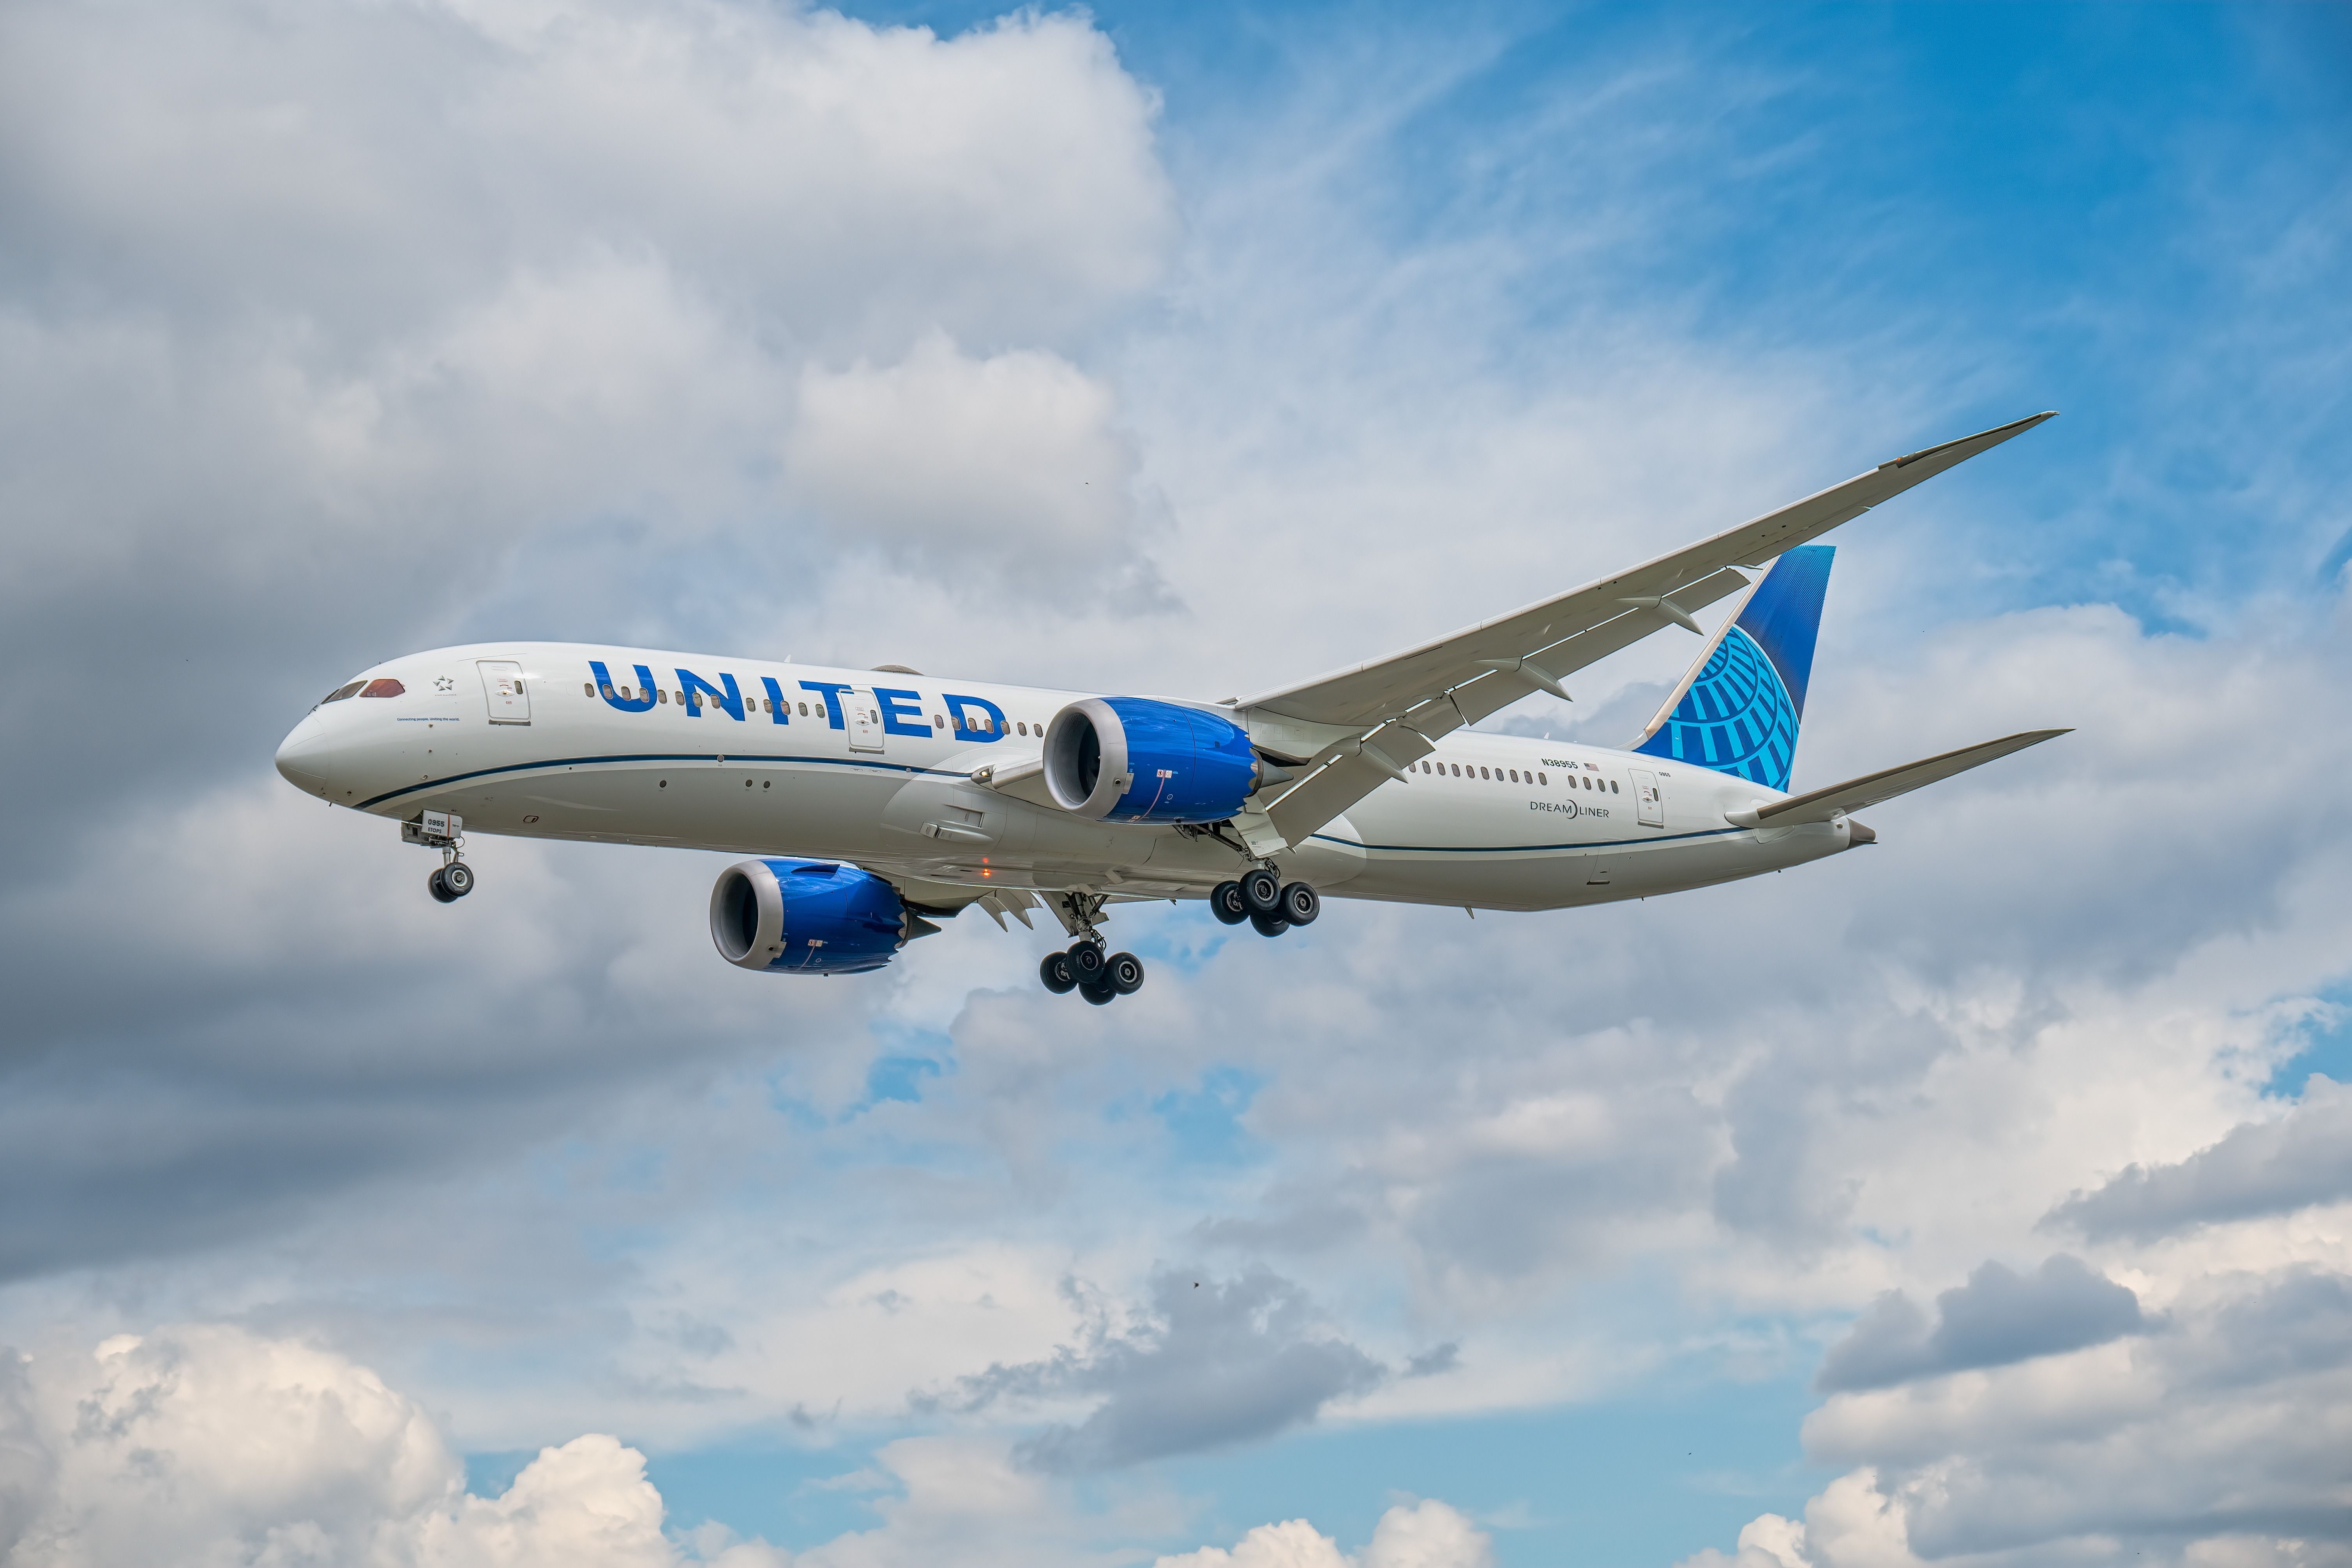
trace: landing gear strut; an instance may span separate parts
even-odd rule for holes
[[[1047,955],[1040,966],[1040,980],[1048,991],[1062,995],[1075,989],[1089,1004],[1102,1006],[1120,995],[1134,994],[1144,984],[1145,971],[1141,961],[1130,952],[1105,953],[1105,945],[1097,928],[1104,900],[1100,895],[1076,890],[1055,897],[1048,904],[1074,940],[1066,951]]]

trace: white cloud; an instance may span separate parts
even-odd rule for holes
[[[1372,1538],[1360,1558],[1349,1556],[1304,1519],[1253,1527],[1230,1549],[1210,1546],[1179,1555],[1162,1555],[1154,1568],[1492,1568],[1491,1540],[1459,1511],[1438,1500],[1391,1506],[1379,1520]]]
[[[16,1568],[76,1568],[136,1562],[162,1568],[235,1561],[266,1564],[365,1563],[418,1568],[674,1568],[681,1555],[662,1532],[662,1500],[645,1478],[643,1457],[609,1436],[590,1435],[543,1451],[494,1500],[465,1493],[460,1466],[425,1412],[362,1366],[297,1342],[267,1340],[233,1327],[199,1325],[108,1341],[90,1353],[61,1352],[14,1361],[4,1390],[11,1468],[0,1479],[0,1560]],[[756,1553],[739,1550],[732,1563],[753,1568]]]
[[[1133,454],[1113,426],[1113,401],[1108,389],[1051,352],[1024,349],[977,360],[966,356],[942,333],[920,339],[898,365],[877,368],[861,362],[837,373],[810,365],[801,374],[798,414],[787,447],[793,473],[808,498],[845,525],[845,534],[936,574],[939,557],[959,562],[991,577],[1066,578],[1091,574],[1106,559],[1131,551]]]
[[[1920,1558],[2010,1563],[2231,1560],[2245,1553],[2313,1564],[2352,1563],[2340,1498],[2352,1419],[2352,1274],[2292,1268],[2263,1275],[2214,1275],[2184,1287],[2163,1330],[2148,1337],[1892,1389],[1837,1394],[1805,1422],[1806,1449],[1815,1461],[1855,1467],[1810,1503],[1802,1528],[1766,1515],[1741,1534],[1741,1552],[1767,1540],[1788,1568],[1905,1568]]]

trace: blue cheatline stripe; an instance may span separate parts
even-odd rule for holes
[[[1737,827],[1614,840],[1541,845],[1445,847],[1370,844],[1318,833],[1310,837],[1337,845],[1370,851],[1408,853],[1488,855],[1550,851],[1584,850],[1734,835],[1749,830]]]
[[[911,764],[836,757],[731,752],[713,753],[638,753],[554,759],[477,770],[397,789],[357,804],[352,809],[362,809],[419,793],[427,793],[467,781],[490,776],[559,768],[639,763],[761,763],[863,768],[878,771],[961,778],[969,777],[964,770],[930,768]]]

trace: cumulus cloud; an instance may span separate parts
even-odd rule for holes
[[[1302,1519],[1258,1526],[1246,1532],[1231,1549],[1211,1546],[1179,1555],[1162,1555],[1153,1568],[1492,1568],[1491,1540],[1459,1511],[1435,1499],[1392,1506],[1383,1513],[1363,1554],[1357,1558],[1342,1552],[1336,1542]]]
[[[173,747],[182,781],[247,764],[342,669],[455,636],[469,610],[503,593],[513,625],[678,641],[670,616],[767,628],[773,595],[729,593],[745,559],[807,590],[808,544],[852,553],[866,530],[905,579],[955,582],[971,565],[932,548],[978,523],[1018,522],[1067,574],[1131,562],[1121,529],[1132,459],[1108,427],[1108,394],[1052,348],[1132,303],[1166,261],[1173,208],[1153,142],[1154,102],[1084,16],[1026,13],[947,37],[823,12],[707,0],[451,5],[16,6],[0,18],[0,209],[13,241],[0,280],[0,502],[16,570],[0,584],[0,653],[19,663],[100,610],[113,628],[79,655],[82,678],[147,698],[144,745]],[[924,374],[887,430],[811,385],[810,500],[782,474],[809,366],[898,363],[940,332],[1001,346],[966,375]],[[101,795],[138,791],[138,772],[100,760],[121,738],[41,680],[0,694],[11,730],[81,737]],[[844,465],[868,452],[929,481],[853,492]],[[12,795],[47,789],[13,750],[5,765]],[[944,458],[926,461],[911,418],[938,421]],[[89,803],[58,797],[49,816],[62,830]],[[226,670],[251,701],[220,704]]]
[[[425,1411],[365,1368],[329,1352],[229,1327],[199,1325],[108,1341],[88,1354],[8,1355],[0,1377],[0,1561],[27,1568],[136,1563],[167,1568],[226,1561],[408,1563],[416,1568],[675,1568],[682,1554],[663,1533],[663,1501],[646,1478],[643,1457],[609,1436],[589,1435],[542,1451],[499,1498],[466,1493],[462,1468]],[[741,1568],[782,1562],[761,1543],[714,1542],[710,1559]]]
[[[2129,1561],[2134,1552],[2195,1562],[2352,1563],[2352,1533],[2342,1505],[2352,1417],[2352,1276],[2306,1268],[2204,1277],[2181,1290],[2163,1332],[1903,1386],[1839,1393],[1805,1422],[1805,1447],[1814,1462],[1853,1467],[1809,1504],[1803,1524],[1765,1515],[1741,1534],[1737,1560],[1708,1552],[1692,1563],[1758,1568],[1874,1568],[1959,1556],[1996,1563]]]
[[[2215,1143],[2178,1163],[2147,1166],[2134,1163],[2093,1191],[2077,1193],[2052,1209],[2042,1224],[2074,1230],[2095,1241],[2126,1238],[2142,1241],[2211,1224],[2287,1213],[2352,1197],[2352,1089],[2314,1074],[2297,1102],[2273,1120],[2242,1123]]]
[[[1230,1281],[1165,1270],[1152,1279],[1150,1309],[1140,1322],[1118,1332],[1100,1327],[1085,1345],[1063,1348],[1049,1361],[992,1367],[960,1383],[955,1405],[975,1412],[1002,1401],[1099,1396],[1101,1401],[1081,1423],[1051,1426],[1021,1445],[1024,1461],[1050,1473],[1097,1469],[1260,1437],[1310,1420],[1330,1401],[1367,1392],[1389,1375],[1382,1364],[1330,1331],[1303,1289],[1267,1270],[1255,1269]]]
[[[1997,1262],[1988,1262],[1973,1272],[1965,1285],[1940,1293],[1934,1325],[1901,1291],[1882,1295],[1825,1357],[1815,1385],[1825,1391],[1873,1388],[1956,1371],[1998,1365],[2105,1342],[2145,1328],[2137,1297],[2069,1255],[2050,1257],[2033,1274],[2021,1275]]]

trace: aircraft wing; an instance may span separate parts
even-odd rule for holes
[[[1235,700],[1256,735],[1265,718],[1324,729],[1310,759],[1318,768],[1265,810],[1280,837],[1296,844],[1432,749],[1436,737],[1480,720],[1540,689],[1565,696],[1560,679],[1673,623],[1698,631],[1691,613],[1748,585],[1737,566],[1757,567],[1943,471],[2055,416],[2047,412],[1886,461],[1870,471],[1688,547],[1388,658]]]
[[[2065,728],[2022,732],[1869,774],[1737,814],[1733,818],[1741,826],[1770,827],[1821,822],[1886,801],[2071,731]]]

